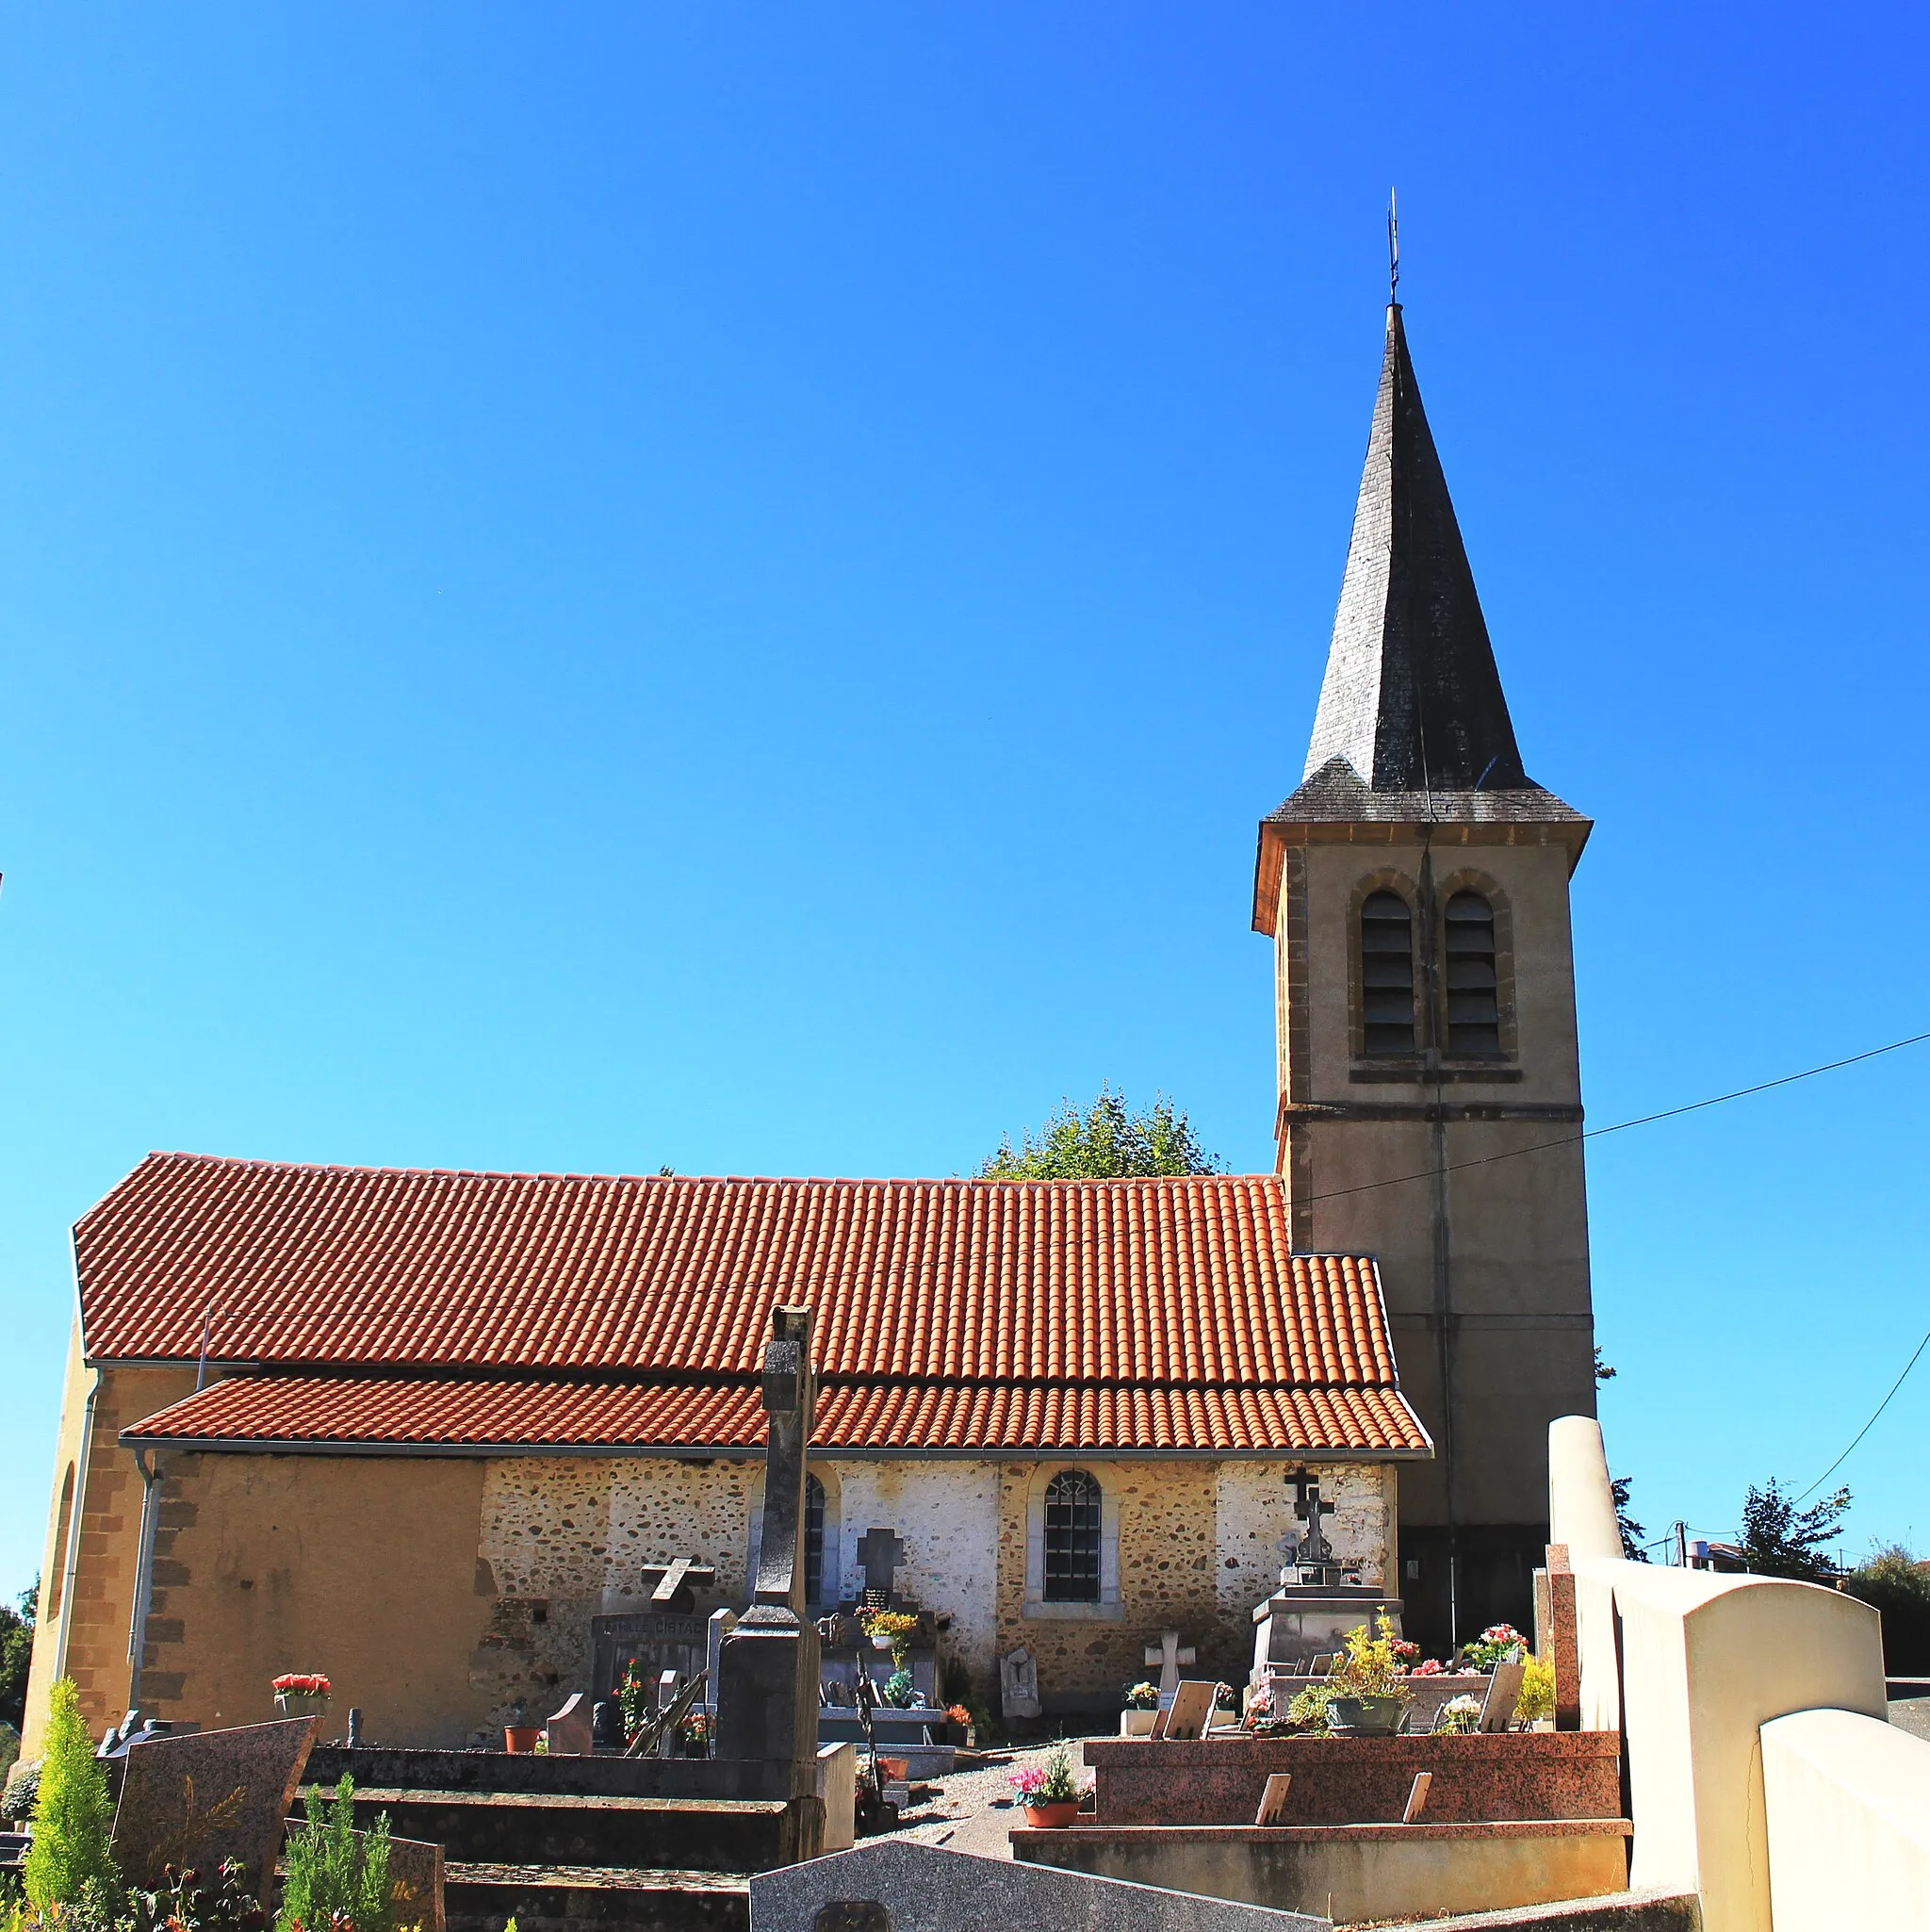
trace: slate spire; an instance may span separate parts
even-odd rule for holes
[[[1309,778],[1336,757],[1344,760],[1370,792],[1485,792],[1529,788],[1455,513],[1420,401],[1398,303],[1388,306],[1385,352],[1344,578],[1305,772]]]

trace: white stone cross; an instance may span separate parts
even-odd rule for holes
[[[1197,1662],[1194,1646],[1181,1646],[1177,1630],[1166,1630],[1157,1644],[1147,1644],[1143,1655],[1145,1664],[1160,1666],[1159,1709],[1169,1709],[1180,1684],[1179,1671],[1182,1666],[1191,1666]]]

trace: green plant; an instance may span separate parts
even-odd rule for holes
[[[111,1919],[120,1900],[121,1879],[108,1847],[113,1808],[105,1776],[95,1758],[93,1743],[80,1711],[78,1690],[72,1678],[62,1678],[53,1686],[47,1732],[33,1820],[33,1839],[23,1867],[24,1887],[34,1910],[45,1917],[55,1907],[82,1907],[90,1885],[96,1887]]]
[[[315,1932],[346,1920],[354,1932],[395,1932],[389,1873],[389,1827],[386,1814],[381,1814],[370,1830],[357,1835],[353,1824],[353,1778],[345,1775],[336,1788],[333,1806],[316,1790],[306,1796],[306,1826],[289,1834],[282,1907],[276,1923],[280,1932]]]
[[[1044,1762],[1042,1778],[1033,1797],[1033,1802],[1041,1804],[1077,1802],[1082,1793],[1072,1770],[1070,1750],[1066,1744],[1058,1744],[1049,1752]]]
[[[622,1678],[614,1689],[614,1695],[621,1708],[627,1735],[634,1735],[654,1712],[654,1692],[638,1661],[632,1658],[626,1663]]]
[[[1142,1680],[1125,1687],[1122,1694],[1125,1709],[1137,1711],[1152,1711],[1157,1708],[1159,1695],[1157,1686],[1150,1681]]]
[[[1348,1698],[1393,1698],[1411,1700],[1391,1615],[1382,1608],[1370,1620],[1346,1632],[1343,1648],[1331,1668],[1329,1681],[1333,1695]]]
[[[1150,1110],[1132,1115],[1123,1097],[1107,1086],[1084,1114],[1066,1099],[1038,1137],[1025,1134],[1015,1150],[1008,1136],[978,1171],[981,1178],[1050,1180],[1202,1174],[1220,1171],[1218,1158],[1205,1153],[1191,1130],[1186,1116],[1163,1096],[1156,1097]]]
[[[22,1821],[30,1820],[37,1801],[41,1760],[18,1760],[7,1776],[4,1789],[0,1789],[0,1817]]]
[[[114,1932],[260,1932],[266,1918],[261,1907],[248,1888],[244,1864],[233,1859],[221,1863],[212,1882],[204,1882],[196,1870],[166,1866],[163,1886],[151,1890],[136,1888],[128,1892],[128,1910],[117,1923]]]
[[[1330,1706],[1335,1695],[1348,1694],[1337,1690],[1332,1681],[1308,1685],[1294,1695],[1287,1705],[1285,1716],[1288,1725],[1301,1730],[1317,1734],[1331,1730]]]
[[[886,1704],[895,1709],[911,1709],[917,1702],[917,1694],[912,1675],[908,1669],[899,1668],[889,1678],[883,1687],[882,1695]]]
[[[1529,1656],[1525,1662],[1523,1679],[1513,1714],[1516,1720],[1530,1723],[1552,1717],[1555,1710],[1557,1680],[1553,1659]]]
[[[903,1672],[908,1660],[910,1640],[918,1629],[919,1619],[912,1613],[868,1608],[858,1611],[858,1620],[869,1637],[888,1637],[894,1667]]]
[[[17,1597],[18,1611],[0,1604],[0,1720],[17,1727],[24,1723],[25,1701],[35,1632],[40,1583],[38,1577],[33,1585]]]
[[[1892,1677],[1930,1673],[1930,1564],[1921,1562],[1900,1544],[1877,1549],[1847,1579],[1846,1592],[1879,1610],[1885,1668]]]
[[[1840,1488],[1805,1511],[1797,1512],[1793,1498],[1785,1497],[1773,1477],[1764,1489],[1749,1487],[1743,1507],[1741,1543],[1745,1568],[1752,1573],[1799,1580],[1821,1581],[1834,1574],[1833,1566],[1818,1551],[1837,1536],[1839,1521],[1850,1507],[1851,1494],[1847,1487]]]

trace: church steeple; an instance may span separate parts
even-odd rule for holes
[[[1343,759],[1370,793],[1486,792],[1529,788],[1459,527],[1413,370],[1398,303],[1388,306],[1385,352],[1345,574],[1304,777],[1311,778],[1334,758]]]

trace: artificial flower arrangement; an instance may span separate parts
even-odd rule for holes
[[[1159,1693],[1157,1685],[1150,1681],[1142,1680],[1124,1687],[1123,1695],[1124,1708],[1136,1711],[1149,1711],[1157,1709]]]
[[[881,1638],[888,1639],[894,1665],[903,1670],[908,1655],[910,1638],[917,1629],[919,1620],[916,1614],[865,1607],[857,1612],[858,1620],[868,1636],[875,1640]]]
[[[1448,1700],[1439,1710],[1433,1728],[1439,1734],[1470,1734],[1477,1728],[1481,1716],[1482,1701],[1468,1694],[1461,1694]]]
[[[712,1734],[712,1722],[709,1713],[701,1709],[693,1709],[681,1719],[677,1727],[678,1742],[687,1756],[708,1757]]]
[[[621,1708],[627,1736],[635,1736],[651,1713],[654,1701],[653,1690],[638,1660],[632,1659],[626,1663],[623,1676],[612,1693]]]
[[[1461,1657],[1464,1667],[1486,1674],[1492,1673],[1498,1663],[1524,1661],[1529,1653],[1528,1640],[1511,1625],[1503,1623],[1486,1628],[1478,1639],[1462,1647]]]
[[[327,1702],[331,1694],[330,1681],[326,1676],[317,1673],[287,1673],[272,1679],[271,1689],[277,1696],[313,1697]]]
[[[1424,1659],[1409,1667],[1407,1674],[1410,1678],[1421,1678],[1437,1676],[1447,1674],[1447,1667],[1439,1659]]]
[[[969,1727],[974,1722],[971,1711],[962,1704],[956,1703],[947,1707],[945,1714],[949,1722],[960,1727]]]
[[[908,1669],[899,1668],[890,1677],[882,1687],[882,1697],[888,1706],[897,1709],[910,1709],[916,1706],[919,1700],[912,1674]]]

